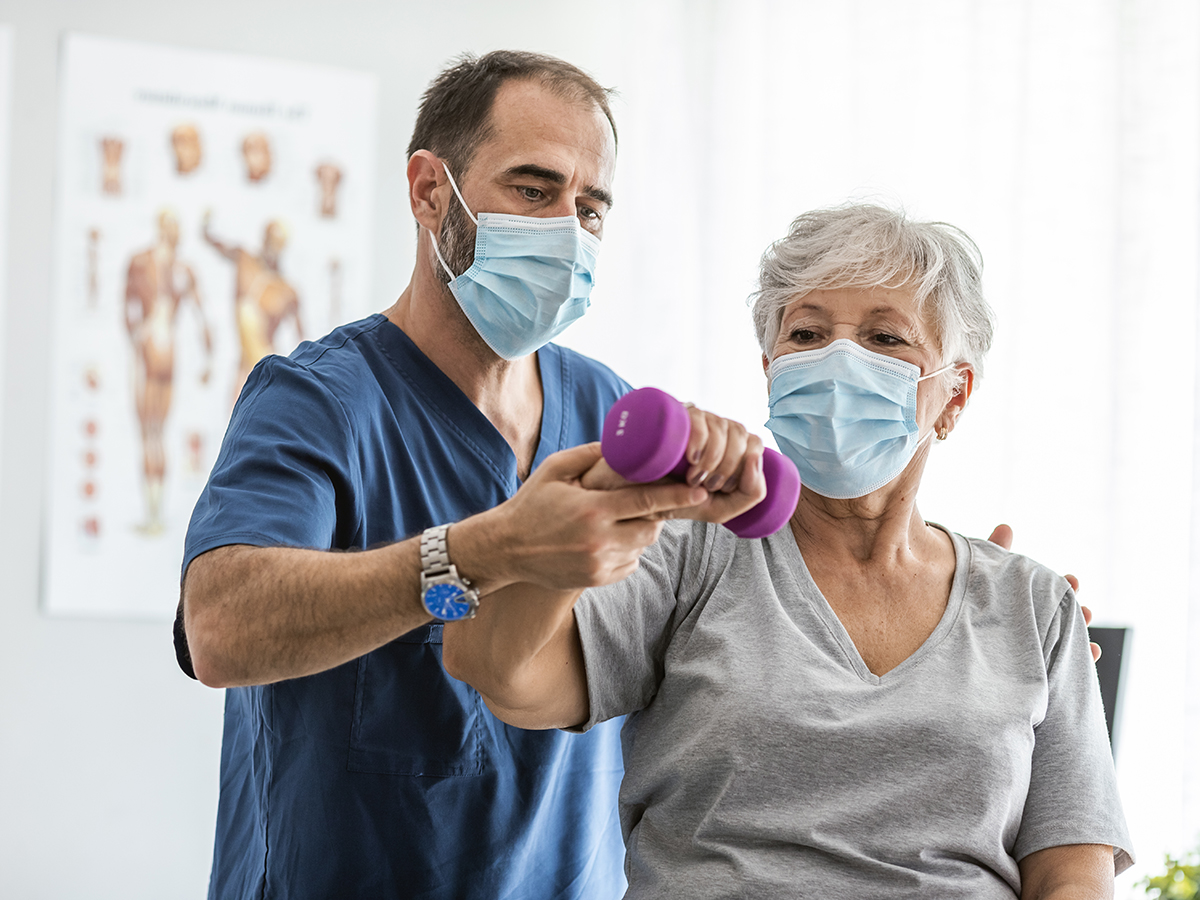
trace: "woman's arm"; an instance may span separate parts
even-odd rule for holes
[[[1114,895],[1114,874],[1113,850],[1111,846],[1095,844],[1075,844],[1047,848],[1030,854],[1019,862],[1022,883],[1021,900],[1110,900]]]
[[[583,654],[572,608],[582,591],[556,591],[529,584],[517,584],[485,596],[474,619],[446,624],[443,633],[443,662],[447,673],[477,689],[493,713],[508,724],[527,729],[565,728],[580,725],[589,719],[589,703]]]

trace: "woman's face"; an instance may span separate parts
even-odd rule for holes
[[[942,367],[941,353],[934,328],[918,314],[912,290],[908,288],[836,288],[812,291],[791,301],[785,309],[778,337],[769,355],[764,355],[764,368],[780,356],[796,352],[820,349],[839,339],[849,339],[871,351],[916,365],[924,376]],[[940,378],[920,383],[918,391],[917,422],[924,432],[943,410],[949,398],[940,387]]]

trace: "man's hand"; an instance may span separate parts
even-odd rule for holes
[[[1005,524],[1000,524],[994,530],[988,540],[1007,550],[1011,550],[1013,535],[1011,527]],[[1075,592],[1079,592],[1079,582],[1076,576],[1068,574],[1064,576]],[[1085,620],[1085,624],[1090,625],[1093,616],[1091,610],[1086,606],[1081,604],[1081,609]],[[1102,651],[1099,645],[1093,642],[1090,645],[1094,662],[1099,660]]]
[[[499,506],[452,526],[448,543],[461,572],[486,592],[522,581],[560,591],[618,582],[635,570],[643,550],[657,539],[665,517],[709,502],[709,493],[702,488],[667,480],[654,484],[628,484],[610,471],[597,473],[596,481],[611,489],[591,491],[582,480],[601,460],[600,443],[591,443],[555,453],[539,466],[513,497]]]

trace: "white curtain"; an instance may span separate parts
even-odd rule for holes
[[[1190,0],[932,0],[632,2],[617,5],[628,27],[599,73],[622,90],[617,204],[610,221],[593,313],[568,336],[572,344],[609,362],[636,385],[652,383],[759,427],[765,418],[765,383],[745,304],[760,253],[803,210],[856,198],[879,199],[963,227],[984,250],[985,283],[1000,324],[985,376],[958,430],[933,454],[922,491],[922,513],[959,531],[985,537],[1002,520],[1016,528],[1015,549],[1080,578],[1098,623],[1131,626],[1116,752],[1124,803],[1143,866],[1197,843],[1200,832],[1200,611],[1190,560],[1197,557],[1196,517],[1197,249],[1200,244],[1200,14]]]

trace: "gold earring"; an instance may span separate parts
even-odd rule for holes
[[[948,428],[943,425],[938,430],[937,434],[937,438],[939,441],[943,441],[947,439],[948,435]]]

